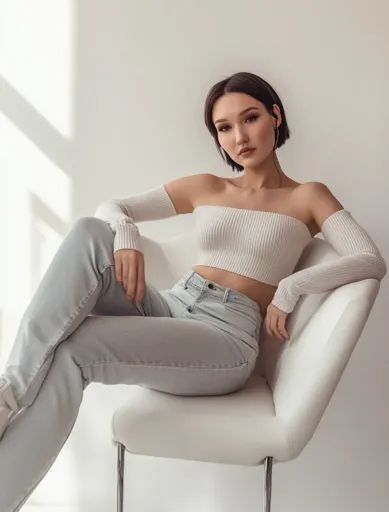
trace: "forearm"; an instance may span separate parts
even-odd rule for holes
[[[349,211],[342,209],[329,216],[323,223],[321,230],[325,240],[332,246],[340,257],[298,271],[282,279],[279,283],[271,304],[286,312],[290,313],[294,308],[300,295],[312,293],[320,293],[354,281],[370,278],[382,279],[387,271],[387,266],[378,248],[365,229],[356,222]]]
[[[359,253],[351,255],[342,256],[333,260],[309,267],[301,270],[281,280],[278,285],[277,289],[272,300],[272,304],[285,312],[290,313],[294,308],[300,296],[304,294],[322,293],[348,283],[364,279],[371,278],[382,279],[386,273],[386,265],[384,260],[379,254],[373,253]]]
[[[173,204],[163,184],[151,189],[126,198],[111,199],[100,204],[96,210],[94,216],[108,223],[115,233],[114,244],[114,251],[125,248],[140,249],[140,233],[136,223],[138,222],[154,220],[170,217],[177,214]]]

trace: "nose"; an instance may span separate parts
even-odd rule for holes
[[[238,126],[236,129],[235,134],[236,142],[238,145],[242,145],[242,144],[247,142],[248,139],[244,129],[242,126],[242,128]]]

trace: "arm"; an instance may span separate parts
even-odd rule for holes
[[[114,243],[114,252],[120,249],[135,249],[140,251],[140,234],[136,223],[141,222],[166,218],[183,213],[189,213],[193,211],[193,203],[205,184],[211,179],[216,179],[214,175],[202,173],[188,176],[171,181],[148,190],[125,198],[114,198],[100,204],[93,215],[108,223],[115,234]]]
[[[381,280],[387,272],[386,264],[379,250],[364,228],[355,221],[349,211],[344,209],[325,185],[315,182],[311,188],[311,212],[325,239],[336,251],[340,257],[330,261],[321,263],[298,271],[282,279],[279,283],[271,303],[286,313],[292,312],[301,294],[320,293],[348,283],[369,278],[375,278]]]

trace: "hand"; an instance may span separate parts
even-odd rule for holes
[[[266,329],[269,335],[276,336],[283,341],[289,340],[289,335],[285,328],[285,324],[288,314],[270,303],[267,308],[266,316],[264,320]]]
[[[133,249],[121,249],[114,252],[115,268],[115,276],[118,282],[123,284],[127,297],[130,301],[135,298],[135,302],[141,302],[144,297],[145,284],[144,255],[140,251]]]

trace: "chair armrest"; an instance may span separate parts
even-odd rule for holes
[[[280,342],[280,348],[270,375],[267,375],[268,384],[272,390],[276,417],[283,424],[289,447],[291,459],[297,457],[311,438],[333,394],[366,323],[380,286],[378,279],[365,279],[339,287],[331,291],[300,331],[295,334],[291,333],[290,342]],[[272,338],[264,343],[265,357],[267,351],[274,351],[277,342]]]

